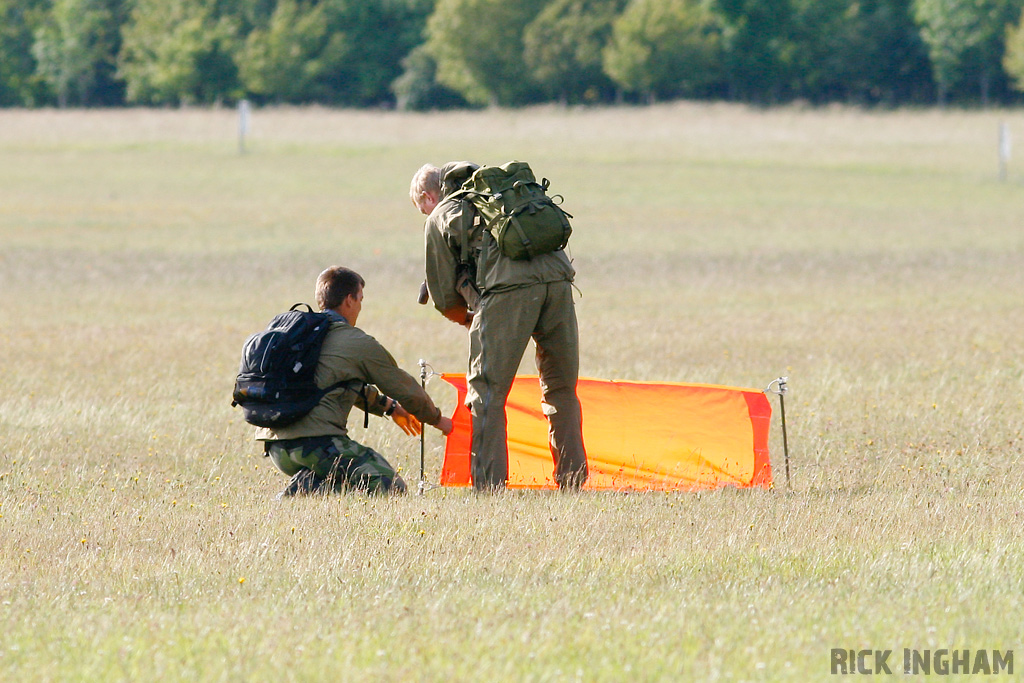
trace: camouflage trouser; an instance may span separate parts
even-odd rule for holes
[[[345,436],[324,436],[265,442],[266,453],[283,473],[293,477],[283,495],[315,493],[343,492],[347,490],[359,490],[371,493],[406,493],[406,484],[383,456]]]

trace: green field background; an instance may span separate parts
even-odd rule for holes
[[[830,649],[1015,649],[1024,661],[1022,414],[1024,407],[1024,160],[1014,159],[1000,182],[997,149],[999,123],[1024,141],[1021,111],[877,111],[677,104],[642,108],[506,110],[434,114],[308,109],[257,110],[242,154],[231,110],[0,111],[0,606],[0,678],[7,680],[584,680],[828,680]],[[422,218],[408,200],[408,180],[422,162],[529,160],[575,216],[571,252],[577,271],[582,376],[723,384],[762,389],[784,375],[793,483],[786,485],[777,398],[771,438],[775,490],[664,494],[511,492],[493,497],[442,488],[394,500],[349,496],[272,502],[286,481],[261,454],[229,398],[242,342],[277,313],[312,296],[315,277],[328,264],[350,265],[367,279],[361,325],[415,375],[421,357],[440,373],[465,371],[466,332],[415,301],[422,274]],[[352,435],[384,453],[415,482],[419,442],[377,419]],[[427,475],[438,480],[442,439],[429,431]],[[450,411],[455,393],[435,378],[429,391]],[[520,370],[534,372],[530,351]]]

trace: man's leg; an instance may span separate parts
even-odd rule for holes
[[[536,357],[542,395],[542,409],[549,422],[549,443],[555,467],[555,480],[561,488],[579,488],[588,478],[588,469],[582,433],[582,414],[576,390],[579,368],[578,330],[570,282],[557,282],[548,285],[548,295],[535,331]]]
[[[268,452],[277,467],[286,474],[294,474],[284,495],[292,495],[317,492],[338,492],[351,488],[376,493],[405,493],[406,485],[386,460],[378,453],[346,437],[313,437],[288,441],[268,442]]]
[[[470,363],[467,378],[467,403],[473,419],[471,470],[474,487],[480,491],[506,486],[508,474],[507,427],[505,403],[517,370],[539,315],[544,295],[545,285],[535,285],[508,291],[488,294],[482,299],[470,329]]]
[[[374,494],[404,494],[407,489],[405,482],[383,456],[371,449],[347,437],[333,437],[330,453],[333,458],[333,467],[326,486],[337,492],[347,489],[355,489]]]
[[[317,440],[303,439],[294,440],[270,441],[265,442],[265,451],[277,468],[283,473],[290,476],[289,482],[284,490],[278,494],[277,498],[297,496],[318,492],[326,477],[326,473],[319,474],[308,466],[316,461],[310,458],[310,454],[320,447],[316,445]]]

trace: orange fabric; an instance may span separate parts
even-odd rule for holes
[[[583,411],[584,439],[591,473],[585,488],[624,490],[700,490],[727,486],[768,488],[773,484],[767,443],[772,407],[762,391],[707,385],[615,381],[580,379],[577,388]],[[548,446],[547,423],[540,410],[540,391],[537,376],[517,376],[507,401],[510,488],[555,488],[552,458]],[[447,442],[440,484],[448,486],[470,485],[470,456],[471,416],[464,404],[467,383],[463,374],[443,374],[442,378],[458,390],[459,402],[452,419],[455,427]]]

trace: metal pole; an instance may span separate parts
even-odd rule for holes
[[[784,392],[779,394],[780,408],[784,446],[785,466],[787,489],[791,489],[790,470],[790,459],[788,447],[788,441],[786,423],[786,419],[784,399]]]
[[[418,495],[423,495],[425,488],[425,425],[421,426],[420,443],[420,465],[418,489]],[[419,359],[421,387],[425,390],[427,374],[427,362],[423,359]]]
[[[786,476],[787,489],[791,489],[790,468],[790,459],[788,447],[788,439],[784,400],[784,396],[788,389],[787,385],[788,377],[780,377],[769,384],[766,391],[771,391],[779,396],[784,449],[785,468]],[[772,389],[772,385],[777,385],[778,389]]]

